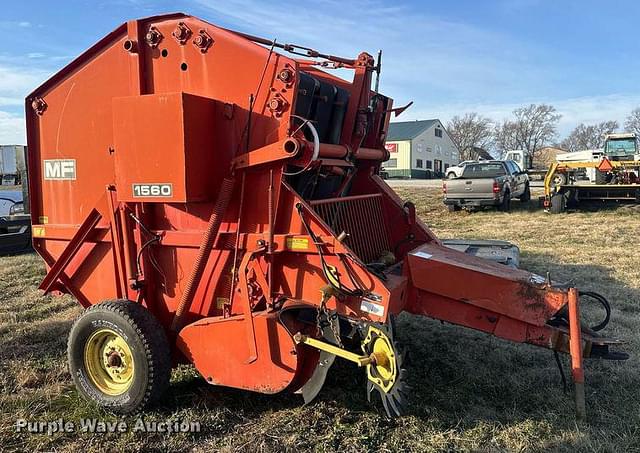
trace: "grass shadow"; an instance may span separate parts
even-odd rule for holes
[[[301,396],[288,394],[266,395],[209,385],[191,368],[175,370],[171,387],[162,402],[143,416],[152,419],[177,417],[201,420],[206,427],[202,433],[193,435],[185,445],[198,441],[214,442],[215,437],[231,437],[238,443],[253,441],[234,435],[241,426],[246,436],[268,432],[313,439],[332,438],[327,448],[339,450],[352,431],[378,430],[356,444],[369,449],[381,448],[388,439],[394,438],[394,449],[417,449],[430,429],[435,436],[453,432],[455,438],[463,439],[481,432],[488,445],[502,432],[532,429],[532,437],[545,428],[551,433],[545,447],[557,450],[587,449],[594,444],[606,449],[631,450],[637,445],[635,433],[640,423],[640,414],[637,409],[637,390],[640,386],[639,343],[634,333],[640,330],[640,290],[618,281],[607,266],[557,263],[557,256],[526,252],[522,256],[523,267],[542,274],[549,269],[554,280],[573,283],[581,289],[598,291],[609,298],[613,308],[612,321],[604,333],[629,340],[628,350],[633,356],[625,363],[586,361],[588,424],[577,435],[572,396],[563,394],[558,372],[551,352],[530,346],[511,343],[477,332],[425,318],[403,315],[398,322],[398,339],[409,349],[408,379],[411,386],[408,418],[389,421],[381,412],[381,407],[374,394],[374,405],[366,402],[364,371],[352,364],[337,360],[328,376],[324,389],[313,403],[303,407]],[[25,332],[0,339],[0,361],[9,361],[24,355],[47,360],[65,360],[65,342],[72,320],[41,320]],[[109,416],[80,399],[69,381],[66,390],[41,410],[63,416]],[[584,316],[599,319],[598,307],[583,304]],[[153,437],[143,441],[146,446],[158,439]],[[565,438],[560,433],[575,433]],[[410,430],[413,425],[419,427],[416,432]]]

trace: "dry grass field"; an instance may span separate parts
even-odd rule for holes
[[[79,398],[66,368],[66,335],[80,310],[71,298],[43,297],[36,288],[44,273],[42,262],[33,253],[0,259],[0,451],[342,451],[568,451],[640,451],[640,267],[638,263],[640,216],[635,210],[624,208],[550,216],[532,205],[513,204],[514,212],[447,213],[436,189],[399,188],[400,195],[415,202],[420,216],[440,237],[505,239],[521,247],[522,267],[543,274],[549,270],[554,280],[572,282],[582,289],[598,291],[609,298],[614,310],[607,334],[627,339],[631,358],[623,363],[588,361],[586,365],[588,423],[576,424],[571,395],[564,395],[552,352],[528,346],[512,344],[475,332],[433,321],[404,316],[398,322],[398,335],[410,352],[409,379],[413,389],[409,416],[390,421],[366,401],[364,373],[349,364],[337,360],[319,398],[307,407],[294,395],[267,396],[208,386],[190,367],[174,372],[171,388],[161,405],[144,415],[146,420],[182,419],[201,423],[201,432],[189,434],[136,433],[112,434],[60,433],[40,435],[16,432],[16,420],[76,420],[96,417],[111,421],[118,419]],[[132,426],[134,417],[123,418]],[[587,316],[592,307],[584,305]]]

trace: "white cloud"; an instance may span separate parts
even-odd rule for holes
[[[50,71],[45,71],[36,67],[8,65],[0,60],[0,98],[11,99],[23,101],[26,95],[42,83],[50,75]]]
[[[28,28],[32,26],[31,22],[25,21],[0,21],[0,27],[5,28],[14,28],[18,27],[23,28]]]
[[[558,126],[559,138],[567,135],[577,125],[581,123],[592,124],[609,120],[616,120],[623,127],[625,119],[633,109],[640,107],[640,95],[633,95],[613,94],[615,95],[593,96],[563,99],[534,99],[520,103],[453,103],[440,105],[431,110],[419,109],[410,109],[398,119],[404,121],[429,118],[439,118],[445,123],[454,116],[472,112],[477,112],[494,120],[499,121],[511,117],[514,110],[530,103],[545,103],[555,106],[557,110],[562,116]]]
[[[16,115],[0,110],[0,144],[26,144],[25,122],[23,115]]]
[[[551,97],[549,93],[557,93],[563,68],[548,65],[552,50],[521,42],[499,30],[490,30],[455,21],[445,20],[399,1],[389,5],[380,0],[357,0],[353,1],[323,0],[302,3],[286,0],[274,4],[256,0],[193,0],[212,14],[213,21],[223,20],[241,31],[316,48],[322,52],[354,57],[362,49],[374,55],[378,48],[384,50],[381,90],[395,99],[396,106],[415,100],[415,105],[397,120],[440,118],[445,121],[456,115],[475,110],[498,121],[509,117],[514,109],[532,103],[548,103],[554,105],[563,116],[559,124],[559,134],[565,135],[580,122],[592,123],[612,119],[622,123],[629,112],[640,104],[640,96],[634,95],[595,93],[591,96],[573,98]],[[502,7],[515,14],[538,4],[539,0],[502,0]]]
[[[25,97],[50,76],[50,72],[36,67],[31,67],[24,65],[10,65],[11,58],[1,57],[0,62],[0,107],[4,108],[0,112],[0,144],[22,144],[26,142],[25,136],[24,107]]]
[[[286,0],[273,4],[255,0],[230,0],[223,2],[212,0],[193,0],[214,16],[213,20],[222,20],[245,32],[312,47],[324,52],[344,56],[356,56],[359,51],[365,50],[374,55],[381,48],[384,52],[381,88],[400,102],[415,100],[417,104],[428,103],[444,98],[455,99],[484,99],[490,90],[493,97],[507,99],[523,93],[527,86],[542,87],[556,75],[547,74],[538,61],[539,51],[499,31],[489,30],[429,15],[412,6],[397,2],[390,6],[378,0],[359,0],[353,1],[321,0],[303,3]]]

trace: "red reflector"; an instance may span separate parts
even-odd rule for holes
[[[604,172],[610,172],[613,168],[613,166],[609,160],[605,157],[604,157],[597,167],[599,171]]]
[[[493,192],[495,193],[499,193],[501,191],[500,187],[498,183],[494,181],[493,186]]]
[[[443,182],[442,189],[443,194],[446,194],[447,193],[447,189],[446,184],[447,183]]]

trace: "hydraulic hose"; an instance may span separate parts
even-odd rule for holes
[[[227,209],[234,187],[234,179],[225,178],[222,183],[215,205],[211,214],[207,228],[204,233],[203,238],[193,268],[183,292],[172,323],[171,330],[177,332],[181,329],[184,316],[190,307],[193,298],[218,233],[222,220],[224,214]]]
[[[593,326],[589,326],[589,330],[596,332],[603,330],[607,326],[610,321],[611,313],[611,307],[609,301],[605,297],[598,293],[590,291],[580,291],[578,294],[579,297],[587,297],[595,300],[601,304],[605,312],[605,317],[600,323]],[[565,307],[550,321],[553,323],[558,323],[562,325],[568,325],[568,314]]]
[[[603,307],[605,311],[605,317],[602,322],[589,328],[595,332],[600,331],[605,328],[608,324],[610,320],[611,314],[611,308],[610,304],[606,298],[598,293],[586,291],[580,291],[578,296],[584,296],[589,297],[598,301]]]

